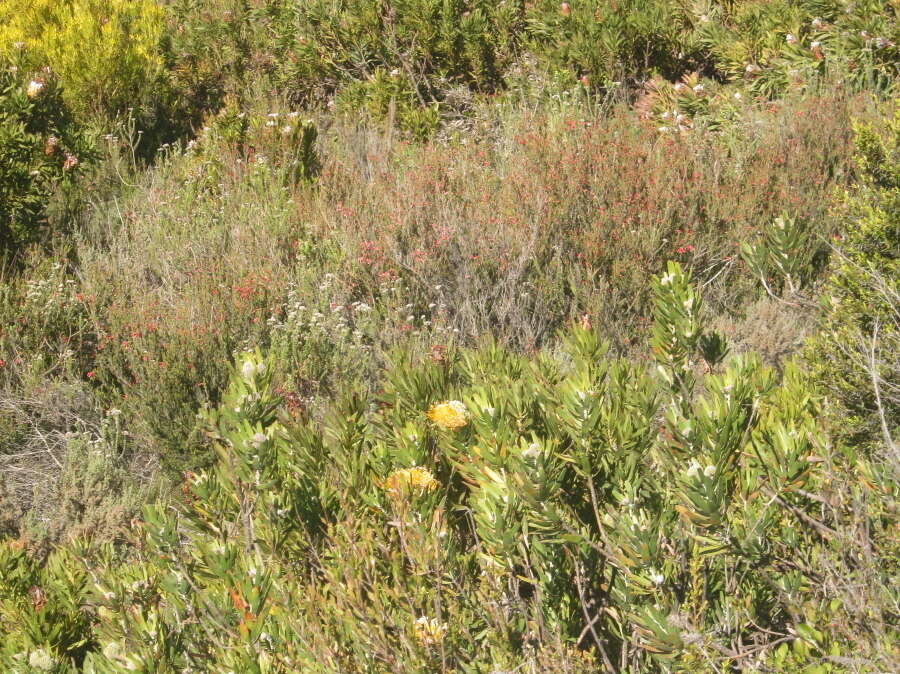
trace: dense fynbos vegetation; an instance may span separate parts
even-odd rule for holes
[[[882,672],[900,669],[900,541],[898,537],[900,214],[897,5],[888,1],[510,2],[207,0],[0,2],[0,667],[3,671],[172,672]]]

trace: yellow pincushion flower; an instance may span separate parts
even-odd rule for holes
[[[435,490],[439,484],[430,471],[421,467],[413,467],[398,470],[393,473],[385,480],[384,487],[388,493],[396,495],[407,492],[414,491],[422,493]]]
[[[446,623],[442,623],[434,618],[427,618],[422,615],[414,624],[415,633],[420,642],[426,645],[431,645],[439,643],[443,640],[447,632],[448,628]]]
[[[459,401],[454,400],[433,405],[428,411],[427,415],[429,419],[439,426],[452,430],[462,428],[468,424],[469,417],[469,413],[464,404]]]

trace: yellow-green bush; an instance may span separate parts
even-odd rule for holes
[[[843,231],[835,237],[841,241],[834,255],[832,272],[821,292],[823,303],[820,333],[806,350],[808,363],[836,406],[841,433],[861,446],[884,447],[895,468],[900,467],[900,458],[896,446],[900,421],[900,395],[896,386],[900,373],[900,319],[897,314],[900,301],[900,149],[900,105],[896,105],[893,117],[878,125],[857,125],[857,162],[859,169],[858,185],[842,197]]]
[[[0,52],[23,51],[27,63],[34,69],[49,67],[58,75],[64,88],[66,104],[82,119],[113,115],[145,98],[163,70],[163,61],[158,47],[162,36],[164,12],[153,0],[34,0],[24,3],[17,0],[0,0]]]

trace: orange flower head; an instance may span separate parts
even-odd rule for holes
[[[469,419],[469,413],[465,406],[462,402],[454,400],[433,405],[428,411],[427,415],[430,420],[440,427],[452,430],[456,430],[466,426]]]
[[[430,471],[421,467],[415,466],[411,468],[397,470],[393,473],[385,480],[384,487],[389,494],[394,495],[398,495],[410,492],[415,492],[422,493],[435,490],[439,484]]]

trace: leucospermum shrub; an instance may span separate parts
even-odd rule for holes
[[[729,80],[745,82],[751,91],[770,97],[781,95],[788,89],[814,87],[826,76],[854,88],[882,92],[888,92],[898,76],[897,46],[900,30],[896,5],[882,0],[848,3],[832,0],[821,2],[789,2],[781,0],[767,3],[748,2],[722,3],[699,17],[695,38],[718,73]]]
[[[839,671],[832,663],[850,659],[872,669],[885,668],[896,629],[877,603],[860,610],[829,592],[821,564],[854,543],[837,538],[831,526],[851,505],[822,510],[813,495],[830,493],[843,468],[817,427],[818,403],[795,367],[780,377],[750,356],[722,362],[723,347],[706,329],[702,299],[679,265],[672,263],[655,283],[654,366],[613,358],[594,332],[578,326],[567,333],[558,348],[527,358],[490,344],[414,365],[399,357],[387,374],[385,390],[374,400],[347,391],[322,421],[297,421],[279,413],[275,364],[253,351],[239,357],[220,407],[204,421],[219,454],[216,467],[187,475],[178,507],[150,506],[137,532],[132,560],[118,559],[111,549],[72,548],[85,570],[50,571],[37,580],[1,581],[0,625],[12,634],[0,660],[7,669],[32,660],[96,672],[189,668],[279,672],[487,671],[529,668],[533,671],[649,671],[772,668],[782,671]],[[0,546],[0,569],[31,568],[13,544]],[[23,617],[35,613],[65,637],[27,628]],[[872,569],[872,580],[885,588],[890,569]],[[32,582],[47,602],[38,609],[28,597]],[[867,524],[880,532],[887,522],[876,518]]]
[[[179,88],[213,108],[225,93],[242,96],[247,84],[275,91],[297,105],[325,101],[339,109],[390,122],[411,137],[425,139],[443,127],[452,133],[486,97],[509,91],[511,100],[532,100],[544,94],[556,99],[613,95],[626,98],[652,80],[675,83],[692,74],[702,75],[708,82],[740,87],[740,94],[775,99],[792,90],[818,90],[839,84],[853,90],[889,92],[897,77],[898,20],[896,6],[888,0],[795,2],[790,0],[686,3],[669,0],[609,0],[447,3],[430,0],[402,0],[386,10],[372,0],[351,0],[338,5],[317,0],[300,5],[286,0],[272,0],[260,6],[226,0],[204,3],[175,0],[166,4],[170,19],[168,59]]]
[[[657,73],[672,79],[679,77],[699,55],[693,47],[691,39],[692,16],[682,4],[656,0],[651,2],[595,0],[567,3],[544,0],[532,4],[527,14],[529,47],[553,68],[574,70],[591,87],[612,87],[613,83]]]

